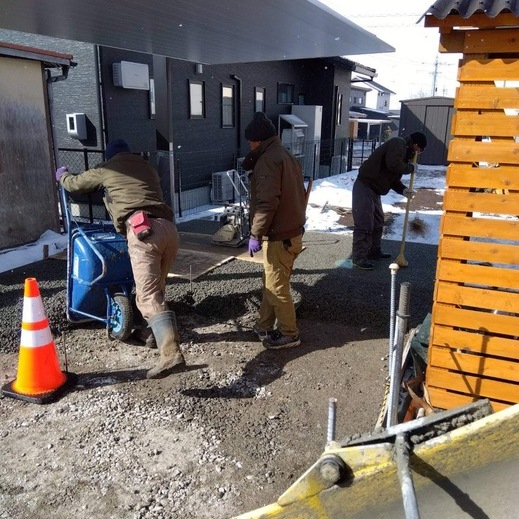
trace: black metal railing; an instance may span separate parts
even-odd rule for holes
[[[173,153],[161,150],[153,152],[141,152],[140,155],[150,161],[158,171],[165,200],[173,206],[177,216],[182,216],[199,211],[200,206],[211,204],[211,194],[213,173],[235,169],[240,171],[240,158],[245,156],[249,150],[240,150],[234,155],[217,150],[177,151]],[[319,179],[350,171],[357,168],[372,152],[378,143],[376,140],[358,139],[343,139],[314,141],[306,142],[302,148],[302,153],[298,155],[305,178]],[[72,173],[79,173],[97,165],[104,160],[103,152],[98,150],[61,148],[58,151],[58,165],[66,165]],[[92,219],[108,219],[102,200],[102,193],[74,197],[77,207],[77,211],[81,214],[87,215]]]

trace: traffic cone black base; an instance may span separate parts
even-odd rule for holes
[[[13,381],[5,385],[1,389],[1,394],[13,398],[32,403],[45,404],[53,402],[60,398],[68,390],[77,383],[78,377],[76,374],[68,372],[61,372],[65,375],[66,379],[62,386],[53,391],[37,395],[26,395],[18,392],[12,388],[15,381]]]

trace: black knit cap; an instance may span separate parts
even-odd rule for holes
[[[417,145],[423,150],[426,148],[427,144],[427,139],[425,135],[421,132],[415,132],[410,135],[410,137],[412,142]]]
[[[105,160],[110,160],[114,156],[119,153],[128,152],[129,154],[130,150],[129,146],[125,141],[121,139],[117,139],[110,142],[108,144],[105,151]]]
[[[264,141],[276,135],[276,129],[274,125],[264,112],[256,112],[253,121],[246,127],[245,132],[245,139],[249,141]]]

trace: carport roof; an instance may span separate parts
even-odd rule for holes
[[[173,0],[2,0],[0,4],[0,26],[7,29],[165,56],[206,64],[266,61],[393,52],[394,48],[316,0]]]

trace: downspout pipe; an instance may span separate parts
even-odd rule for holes
[[[54,167],[59,166],[59,159],[57,145],[56,128],[53,122],[54,118],[54,101],[55,103],[53,84],[58,81],[62,81],[68,78],[69,69],[76,66],[78,64],[71,61],[67,64],[62,64],[60,67],[61,74],[53,76],[52,71],[48,68],[45,69],[46,83],[46,92],[47,104],[49,115],[49,121],[52,143],[52,153],[54,161]],[[65,215],[66,212],[60,196],[57,198],[57,205],[61,204],[61,214]],[[68,232],[68,224],[64,215],[62,221],[64,230]],[[59,215],[58,217],[58,227],[59,225]]]
[[[60,65],[61,74],[54,76],[49,68],[46,69],[46,79],[48,84],[50,84],[59,81],[65,80],[68,78],[69,68],[77,66],[77,63],[71,61],[68,65]]]
[[[236,117],[237,125],[236,123],[237,135],[237,155],[241,149],[241,126],[242,104],[242,80],[236,74],[232,74],[230,78],[238,82],[238,93],[237,112]]]

